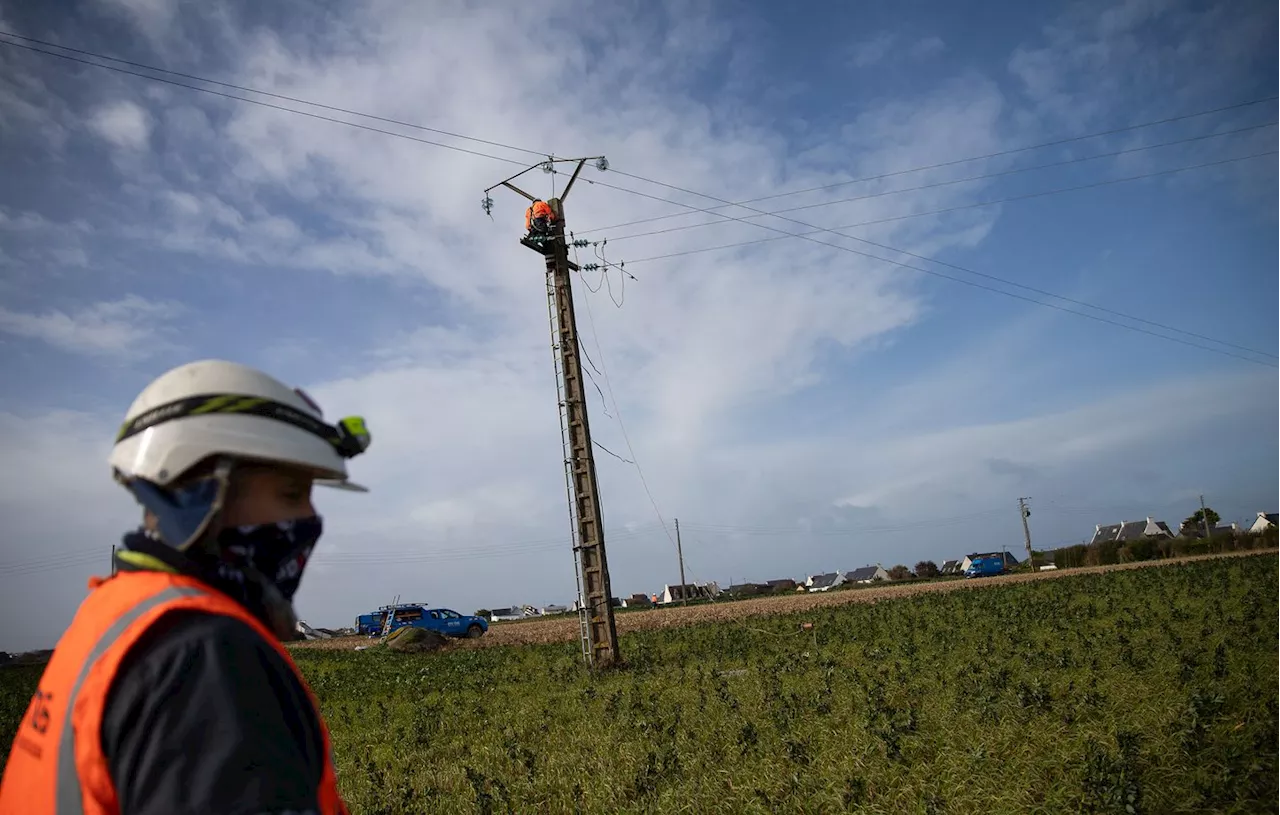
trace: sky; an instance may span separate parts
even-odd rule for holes
[[[581,261],[626,265],[574,278],[579,327],[592,370],[588,393],[614,594],[654,593],[678,580],[674,520],[678,517],[689,580],[738,582],[1024,548],[1017,498],[1029,495],[1036,548],[1079,543],[1098,525],[1153,516],[1175,526],[1204,499],[1230,523],[1276,510],[1278,499],[1276,5],[1254,0],[984,4],[982,15],[947,2],[806,5],[559,0],[535,4],[345,2],[213,3],[137,0],[30,3],[0,0],[0,31],[304,101],[289,101],[115,63],[115,67],[293,109],[293,113],[20,49],[16,43],[91,61],[87,56],[0,35],[0,417],[0,606],[25,624],[0,630],[0,650],[51,647],[140,511],[106,467],[112,436],[134,396],[162,371],[199,358],[235,359],[309,390],[330,417],[364,414],[375,443],[350,469],[371,493],[318,492],[327,531],[296,601],[311,625],[338,626],[396,596],[460,610],[571,602],[576,594],[542,261],[519,244],[525,201],[499,187],[489,216],[480,208],[485,189],[546,157],[606,156],[608,170],[588,164],[564,206]],[[531,193],[550,197],[568,180],[536,169],[520,179]]]

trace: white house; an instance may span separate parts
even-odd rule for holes
[[[1280,521],[1280,514],[1276,513],[1272,513],[1258,512],[1256,520],[1249,530],[1252,533],[1260,533],[1270,528],[1274,528]]]
[[[1149,516],[1143,521],[1123,521],[1119,524],[1095,525],[1095,534],[1089,543],[1094,544],[1104,542],[1125,542],[1144,538],[1167,537],[1171,538],[1175,535],[1164,521],[1157,521]]]
[[[824,592],[829,590],[846,582],[846,578],[843,572],[836,571],[836,572],[812,575],[807,578],[804,585],[807,591],[812,592]]]
[[[518,607],[507,608],[491,609],[490,620],[494,622],[501,621],[511,621],[525,619],[526,615],[524,608]]]
[[[845,581],[857,584],[866,585],[881,581],[890,581],[889,573],[878,564],[875,566],[866,566],[850,572],[845,575]]]
[[[659,602],[664,605],[682,601],[682,600],[713,599],[720,593],[717,582],[712,581],[704,584],[678,584],[665,586]]]

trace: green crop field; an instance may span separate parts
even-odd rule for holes
[[[1277,798],[1278,638],[1277,558],[1260,555],[941,593],[748,621],[637,633],[622,638],[628,668],[596,677],[582,669],[575,645],[457,650],[437,655],[300,650],[295,657],[315,687],[334,735],[340,782],[354,813],[498,812],[999,812],[1273,812]],[[0,738],[10,741],[39,671],[25,668],[0,670]]]

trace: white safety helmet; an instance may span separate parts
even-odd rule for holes
[[[365,492],[365,488],[349,482],[345,460],[365,451],[371,439],[361,418],[352,417],[327,425],[318,406],[302,393],[255,369],[227,361],[207,360],[187,364],[166,372],[146,387],[130,406],[109,459],[117,479],[126,484],[138,478],[165,489],[196,465],[212,457],[291,465],[314,472],[318,484]]]

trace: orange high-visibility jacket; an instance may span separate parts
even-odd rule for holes
[[[545,202],[540,200],[533,203],[526,211],[526,230],[531,230],[533,218],[545,217],[549,223],[555,221],[555,215],[553,209]]]
[[[90,593],[56,647],[14,741],[0,786],[0,815],[118,815],[118,796],[102,749],[101,730],[109,690],[125,655],[147,630],[165,614],[181,610],[224,615],[243,621],[273,646],[295,673],[315,708],[327,763],[317,793],[322,815],[349,815],[338,791],[329,734],[312,693],[287,651],[265,626],[234,600],[191,577],[155,571],[122,572],[108,579],[91,579]],[[198,753],[201,745],[193,744],[191,750]]]

